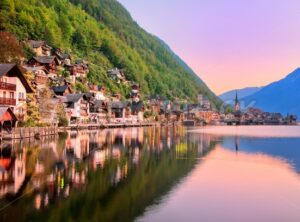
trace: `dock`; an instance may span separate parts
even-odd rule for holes
[[[160,126],[160,123],[158,122],[145,122],[141,123],[112,123],[94,124],[76,124],[66,127],[60,127],[59,129],[60,133],[61,131],[72,130],[93,130],[97,129],[116,128],[120,128],[139,127],[145,127],[156,126]]]
[[[66,127],[26,127],[12,128],[10,132],[4,131],[1,132],[0,137],[1,140],[13,140],[28,139],[32,138],[39,139],[42,137],[44,137],[56,135],[60,132],[64,132],[70,130],[93,130],[97,129],[116,128],[142,127],[160,126],[160,122],[145,122],[141,123],[116,123],[94,124],[76,124]]]
[[[56,127],[21,127],[19,128],[12,128],[10,132],[2,131],[1,134],[1,140],[12,140],[21,139],[34,138],[38,138],[47,136],[56,135],[58,134],[58,128]]]

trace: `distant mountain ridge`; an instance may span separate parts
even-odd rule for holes
[[[239,99],[242,99],[255,93],[262,89],[264,87],[247,87],[245,88],[233,90],[228,91],[220,95],[219,94],[219,98],[223,100],[225,102],[234,101],[237,92]]]
[[[268,112],[279,112],[284,115],[289,114],[296,114],[299,118],[300,116],[300,68],[298,68],[284,78],[278,81],[272,83],[264,87],[260,90],[252,95],[248,96],[243,99],[246,105],[254,102],[254,106]]]

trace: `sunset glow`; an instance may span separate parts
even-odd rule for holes
[[[282,1],[262,0],[245,1],[233,0],[225,1],[221,0],[201,1],[196,0],[184,1],[178,1],[166,0],[162,1],[156,0],[119,0],[130,12],[135,20],[148,31],[158,36],[167,42],[175,52],[181,56],[207,84],[216,94],[232,89],[250,86],[262,86],[280,79],[295,69],[299,66],[300,50],[299,40],[300,36],[299,26],[300,16],[300,2],[295,0]]]

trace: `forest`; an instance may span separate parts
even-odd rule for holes
[[[118,92],[125,96],[128,92],[128,88],[109,79],[106,74],[106,70],[116,67],[125,70],[126,79],[139,83],[141,87],[143,96],[160,96],[166,99],[195,101],[199,92],[205,95],[216,105],[220,105],[220,101],[198,76],[160,39],[148,33],[137,24],[123,6],[115,0],[1,0],[0,5],[0,30],[13,33],[19,41],[31,39],[47,41],[51,46],[58,47],[73,55],[74,59],[83,58],[88,59],[90,66],[89,81],[101,85],[106,85],[110,92]]]

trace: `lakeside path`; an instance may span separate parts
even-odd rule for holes
[[[230,136],[234,136],[257,137],[263,137],[286,138],[295,138],[300,137],[300,126],[207,126],[205,127],[193,128],[189,129],[189,132],[196,133],[200,133],[217,135]]]

